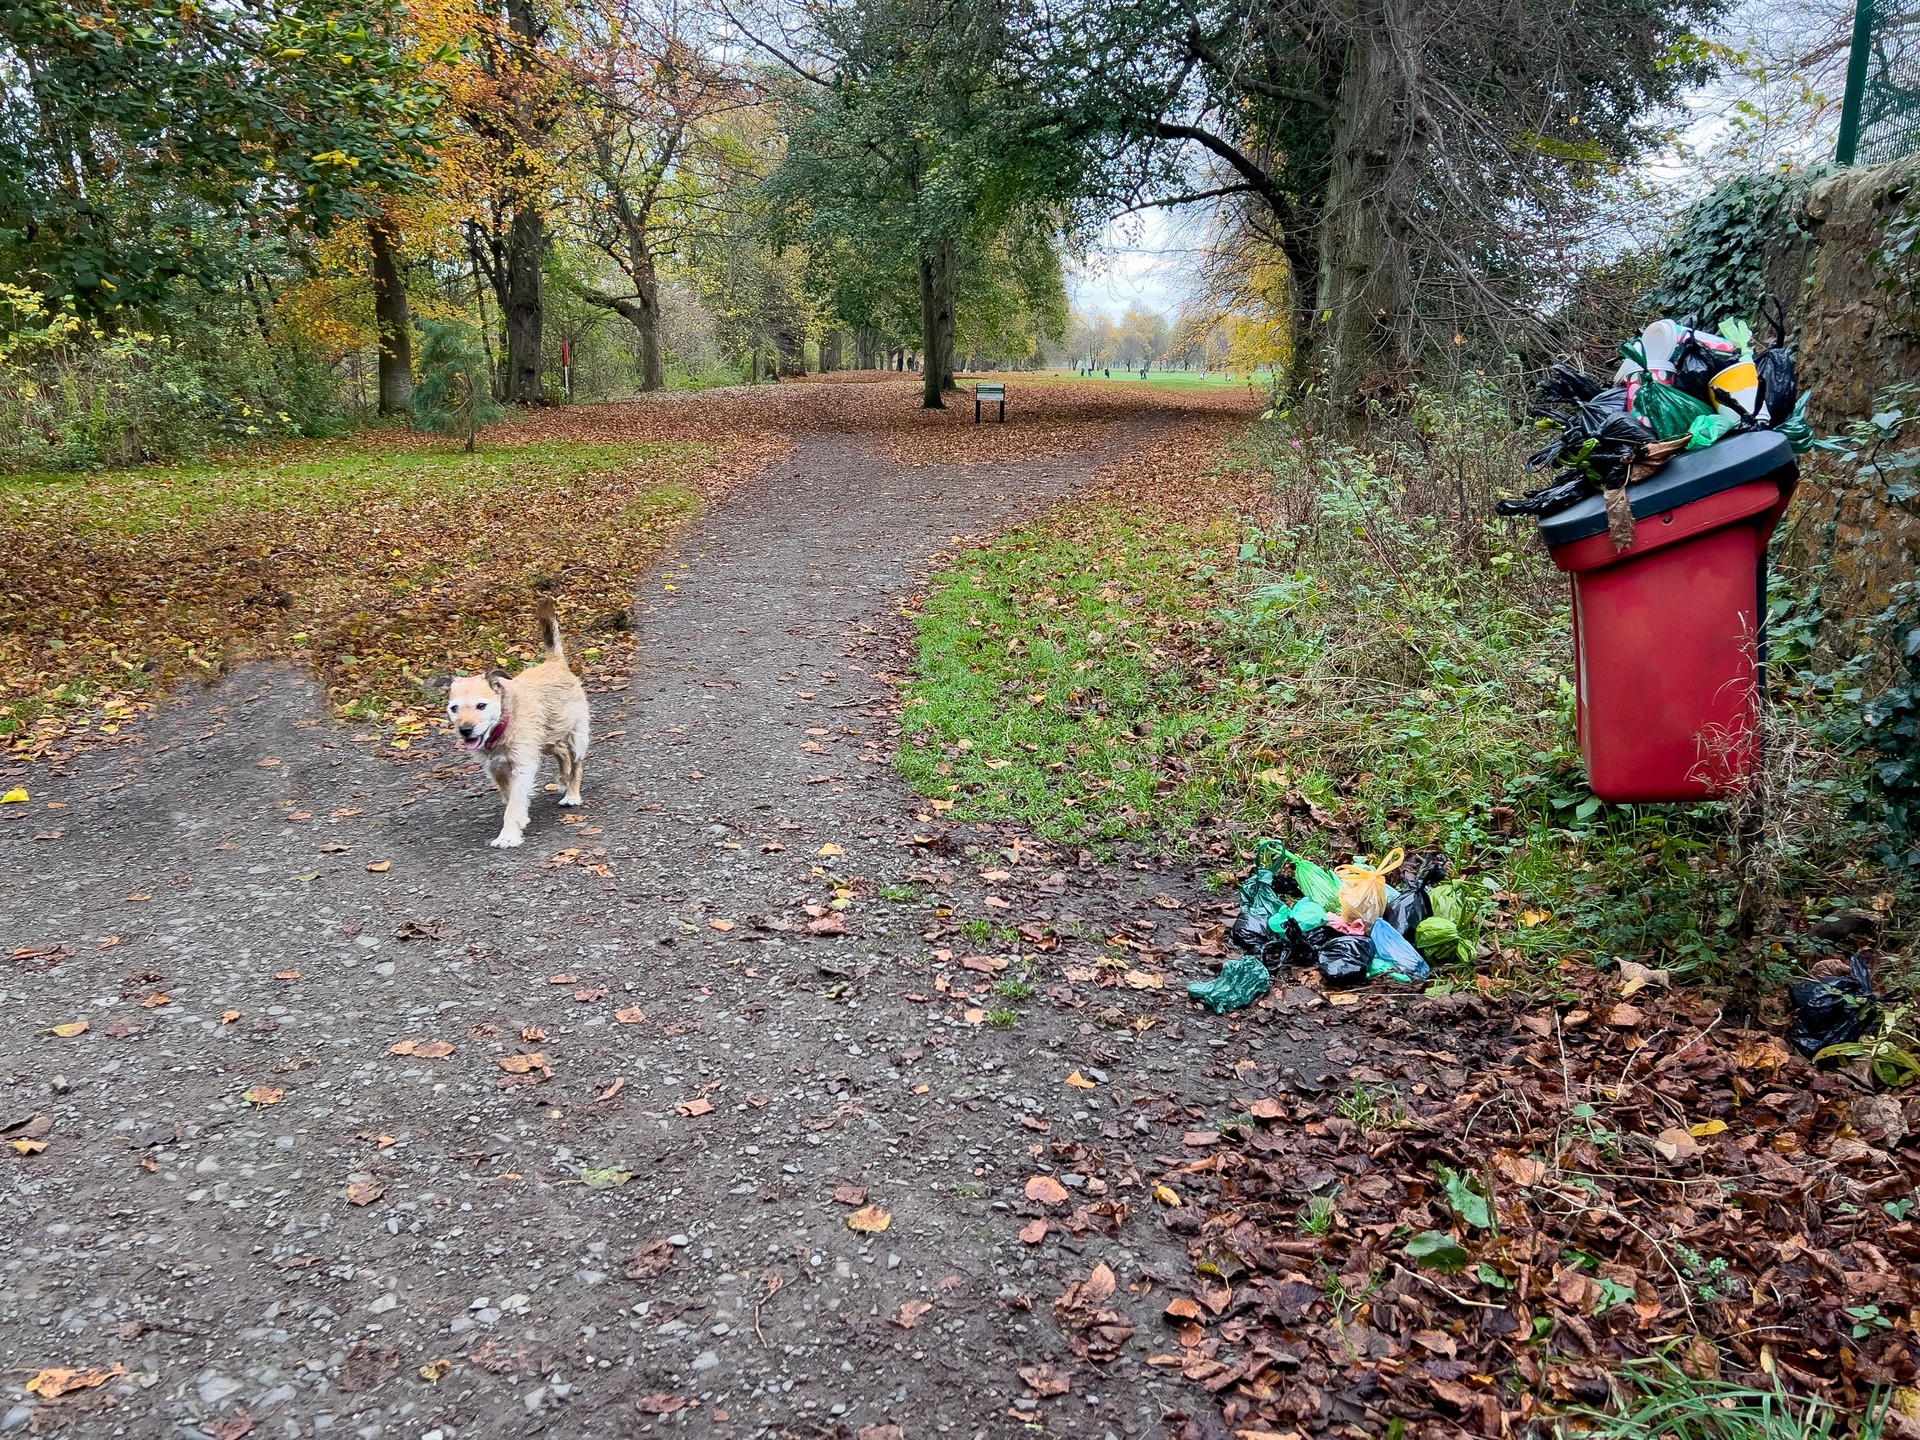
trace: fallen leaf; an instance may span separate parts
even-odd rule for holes
[[[71,1038],[86,1032],[89,1028],[89,1022],[82,1020],[67,1022],[49,1027],[49,1033],[62,1038]]]
[[[845,853],[842,847],[830,841],[821,845],[816,853],[823,856],[839,856]]]
[[[1688,1132],[1692,1137],[1703,1138],[1722,1133],[1726,1131],[1728,1127],[1724,1121],[1717,1119],[1712,1119],[1689,1127]]]
[[[578,983],[576,977],[570,974],[556,974],[547,977],[547,983],[552,986],[569,986]]]
[[[640,1413],[650,1415],[669,1415],[698,1404],[697,1400],[684,1395],[661,1392],[643,1397],[636,1401],[636,1407]]]
[[[1164,988],[1164,976],[1158,973],[1130,969],[1123,974],[1122,981],[1127,987],[1140,990]]]
[[[1198,1302],[1189,1297],[1182,1296],[1172,1299],[1166,1306],[1164,1312],[1167,1316],[1183,1320],[1196,1321],[1202,1318],[1203,1312]]]
[[[351,1183],[346,1189],[345,1197],[349,1204],[359,1207],[368,1206],[380,1199],[384,1192],[384,1186],[378,1182],[372,1181]]]
[[[904,1329],[910,1330],[914,1328],[919,1319],[934,1308],[933,1303],[920,1299],[911,1299],[901,1303],[898,1314],[894,1322]]]
[[[392,864],[391,860],[383,860],[369,863],[364,867],[368,872],[377,873],[384,873],[390,870]]]
[[[842,1185],[833,1191],[832,1198],[836,1203],[855,1207],[866,1205],[868,1198],[868,1192],[864,1187],[853,1185]]]
[[[583,988],[574,992],[573,998],[576,1002],[585,1003],[593,1003],[605,998],[608,992],[603,988]]]
[[[152,897],[151,893],[142,892],[128,895],[126,898],[126,903],[141,903],[150,901]]]
[[[538,1071],[550,1078],[552,1072],[542,1052],[531,1052],[505,1056],[496,1061],[499,1067],[510,1074],[526,1074]]]
[[[242,1092],[240,1099],[251,1105],[262,1107],[280,1103],[284,1096],[284,1091],[281,1087],[265,1086],[257,1086]]]
[[[538,1026],[528,1026],[521,1028],[520,1037],[523,1042],[538,1044],[544,1042],[547,1038],[546,1032]]]
[[[52,1368],[39,1371],[26,1382],[26,1390],[47,1399],[55,1399],[78,1390],[96,1388],[110,1380],[127,1373],[123,1365],[117,1362],[109,1369],[89,1368],[77,1370]]]
[[[986,1012],[982,1009],[975,1007],[970,1007],[963,1011],[962,1018],[965,1023],[972,1025],[979,1025],[984,1023],[986,1018]]]
[[[1171,1188],[1163,1184],[1154,1184],[1151,1193],[1153,1198],[1160,1204],[1171,1207],[1178,1207],[1181,1203],[1180,1196]]]
[[[1695,1158],[1702,1153],[1703,1148],[1689,1131],[1675,1126],[1661,1131],[1654,1143],[1654,1149],[1664,1158],[1671,1162]]]
[[[642,1247],[628,1262],[623,1272],[626,1278],[635,1280],[652,1278],[663,1273],[671,1266],[676,1254],[676,1249],[669,1241],[661,1239]]]
[[[1036,1175],[1026,1181],[1024,1193],[1027,1199],[1036,1203],[1051,1205],[1065,1204],[1070,1198],[1067,1189],[1057,1180],[1047,1175]]]
[[[1018,1367],[1018,1373],[1022,1380],[1035,1395],[1049,1397],[1067,1394],[1070,1389],[1070,1376],[1059,1367],[1045,1364]]]
[[[445,1357],[420,1365],[417,1372],[420,1378],[427,1383],[436,1383],[451,1371],[453,1361]]]
[[[633,1177],[631,1171],[618,1167],[605,1167],[594,1169],[584,1169],[579,1172],[579,1180],[586,1186],[593,1189],[612,1188],[624,1185]]]
[[[831,911],[825,915],[808,921],[805,928],[809,934],[825,936],[844,935],[846,931],[843,914],[838,911]]]
[[[1651,984],[1664,988],[1670,984],[1670,972],[1666,969],[1653,969],[1635,961],[1624,960],[1618,965],[1621,981],[1619,992],[1622,999],[1626,999]]]
[[[1090,1090],[1098,1088],[1094,1082],[1087,1079],[1076,1069],[1066,1079],[1064,1084],[1076,1088]]]
[[[629,1007],[615,1010],[613,1017],[617,1023],[627,1025],[643,1023],[646,1018],[644,1012],[637,1007]]]
[[[301,979],[301,972],[298,970],[287,970],[289,971],[275,972],[273,979],[280,981],[289,981]]]
[[[714,1107],[706,1097],[700,1096],[676,1105],[677,1112],[683,1117],[692,1118],[712,1113]]]
[[[442,1041],[418,1041],[410,1039],[399,1042],[391,1047],[390,1054],[429,1059],[445,1059],[457,1052],[452,1044]]]
[[[0,803],[27,803],[30,799],[29,791],[20,787],[15,787],[0,795]]]
[[[1263,1097],[1254,1101],[1249,1108],[1249,1113],[1258,1119],[1270,1121],[1284,1119],[1287,1113],[1284,1104],[1274,1097]]]
[[[152,1009],[162,1008],[173,1003],[170,996],[163,993],[155,993],[147,996],[141,1001],[141,1008]]]
[[[17,1153],[24,1156],[43,1152],[46,1148],[47,1142],[41,1139],[25,1138],[19,1138],[8,1142]]]
[[[1628,1029],[1638,1027],[1646,1018],[1644,1010],[1630,1004],[1620,1003],[1612,1006],[1605,1018],[1605,1024],[1612,1028]]]
[[[867,1234],[876,1234],[884,1231],[890,1226],[892,1218],[889,1212],[875,1205],[867,1205],[853,1212],[846,1217],[847,1227],[855,1232]]]
[[[1040,1244],[1045,1238],[1051,1225],[1045,1218],[1039,1218],[1031,1221],[1020,1230],[1018,1237],[1021,1242],[1028,1245]]]
[[[735,928],[735,922],[730,920],[718,919],[709,921],[709,928],[719,932],[729,932]]]
[[[241,1016],[241,1011],[229,1009],[223,1012],[220,1018],[220,1024],[227,1025],[236,1022]]]

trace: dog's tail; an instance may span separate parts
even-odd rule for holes
[[[564,661],[565,657],[555,604],[550,598],[542,598],[538,608],[538,618],[542,643],[546,651],[547,658]]]

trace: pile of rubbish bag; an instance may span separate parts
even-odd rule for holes
[[[1398,848],[1373,865],[1358,861],[1329,870],[1267,838],[1256,845],[1254,867],[1239,885],[1240,909],[1227,938],[1244,954],[1229,960],[1215,979],[1188,983],[1188,994],[1218,1013],[1241,1008],[1263,996],[1272,985],[1272,966],[1314,966],[1330,989],[1352,988],[1379,976],[1410,983],[1429,980],[1433,965],[1473,960],[1477,952],[1470,936],[1474,906],[1459,881],[1448,881],[1444,858],[1410,862]],[[1390,880],[1397,872],[1405,887],[1399,889]]]
[[[1814,444],[1806,418],[1807,395],[1798,390],[1780,301],[1770,296],[1759,317],[1773,332],[1772,342],[1757,351],[1751,325],[1735,319],[1722,322],[1715,333],[1689,320],[1657,319],[1619,347],[1622,361],[1608,385],[1565,364],[1556,364],[1538,388],[1531,414],[1554,436],[1526,462],[1529,470],[1553,473],[1548,484],[1497,504],[1499,515],[1550,516],[1591,495],[1619,491],[1654,474],[1677,453],[1708,448],[1728,436],[1754,430],[1777,430],[1799,454]]]

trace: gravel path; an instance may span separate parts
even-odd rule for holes
[[[847,438],[801,437],[791,459],[739,489],[687,535],[639,596],[640,662],[631,677],[598,678],[586,807],[571,824],[546,795],[519,852],[489,850],[499,808],[473,763],[436,739],[397,751],[328,723],[314,686],[290,671],[256,669],[167,707],[138,746],[92,753],[0,813],[0,1123],[28,1154],[1,1151],[14,1234],[0,1261],[0,1432],[149,1436],[866,1435],[1010,1435],[1025,1420],[1070,1435],[1160,1435],[1169,1412],[1206,1409],[1206,1396],[1147,1357],[1178,1346],[1159,1291],[1190,1263],[1148,1189],[1208,1153],[1205,1131],[1297,1066],[1318,1073],[1314,1023],[1275,1008],[1244,1024],[1200,1015],[1177,990],[1210,967],[1199,932],[1219,917],[1193,875],[1009,845],[1009,834],[945,824],[893,778],[890,671],[904,668],[901,608],[936,552],[1060,495],[1152,430],[1146,420],[1103,449],[1002,467],[906,468]],[[1006,1030],[978,1022],[1008,948],[955,929],[973,917],[1026,926],[1037,991]],[[89,1366],[126,1372],[49,1401],[25,1390],[35,1371]],[[848,1228],[863,1203],[891,1216],[878,1234]],[[1164,989],[1116,984],[1115,953]],[[1027,1198],[1032,1176],[1053,1176],[1064,1202]],[[1054,1300],[1089,1277],[1080,1310]],[[1118,1360],[1096,1358],[1132,1325]]]

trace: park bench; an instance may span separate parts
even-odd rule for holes
[[[980,382],[974,386],[974,423],[980,423],[982,404],[997,402],[999,407],[999,422],[1003,424],[1005,419],[1006,389],[1004,383],[996,382]]]

